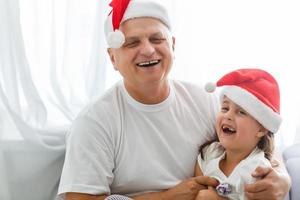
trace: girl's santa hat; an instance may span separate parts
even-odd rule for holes
[[[105,28],[105,34],[107,43],[109,48],[119,48],[123,45],[125,41],[125,37],[123,33],[119,29],[120,26],[124,21],[135,18],[146,17],[156,18],[166,25],[169,30],[171,30],[171,23],[170,18],[166,9],[163,5],[154,0],[113,0],[110,4],[112,10],[108,16],[106,20],[104,30]]]
[[[208,83],[205,87],[206,91],[211,92],[215,90],[216,86],[218,87],[222,86],[221,97],[226,96],[241,107],[251,115],[268,130],[274,133],[278,131],[281,123],[280,108],[280,93],[278,84],[274,77],[266,71],[259,69],[255,69],[239,69],[231,72],[225,75],[215,83]]]

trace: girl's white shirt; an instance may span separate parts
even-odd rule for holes
[[[255,171],[258,166],[267,167],[271,166],[270,160],[266,159],[262,150],[255,148],[248,157],[243,160],[237,165],[229,176],[226,176],[219,167],[219,163],[225,157],[226,153],[224,149],[219,142],[215,142],[207,146],[204,150],[204,158],[202,159],[200,153],[198,156],[198,163],[202,171],[203,175],[213,177],[217,179],[221,183],[228,183],[231,187],[231,193],[225,196],[226,197],[232,200],[245,200],[247,199],[244,194],[244,184],[248,184],[253,183],[258,180],[256,178],[252,177],[251,173]]]

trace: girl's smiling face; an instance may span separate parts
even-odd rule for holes
[[[219,140],[222,145],[226,150],[237,151],[244,151],[250,153],[257,145],[259,141],[268,131],[257,121],[249,114],[242,108],[229,99],[228,97],[224,96],[221,105],[221,109],[217,116],[216,125],[216,129]]]

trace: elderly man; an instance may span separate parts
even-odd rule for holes
[[[123,81],[119,82],[98,99],[85,108],[75,121],[67,137],[66,156],[59,189],[60,197],[70,200],[101,200],[112,194],[119,194],[129,196],[135,199],[155,199],[190,200],[194,199],[200,189],[209,186],[215,187],[218,183],[215,179],[203,176],[193,177],[193,173],[199,146],[214,137],[214,123],[218,102],[216,98],[207,94],[202,88],[183,82],[167,79],[173,63],[175,40],[171,34],[171,24],[166,10],[163,6],[152,0],[124,0],[122,1],[113,1],[110,5],[114,8],[108,17],[105,26],[109,55],[114,68],[123,76]],[[266,176],[263,180],[249,186],[248,191],[252,199],[269,199],[270,195],[280,200],[288,190],[289,180],[286,174],[282,175],[274,170],[264,169],[257,172],[259,176]]]

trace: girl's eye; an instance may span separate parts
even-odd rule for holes
[[[247,112],[243,110],[239,110],[239,113],[242,115],[247,115]]]
[[[221,110],[221,112],[225,113],[226,112],[230,109],[227,107],[222,107]]]

